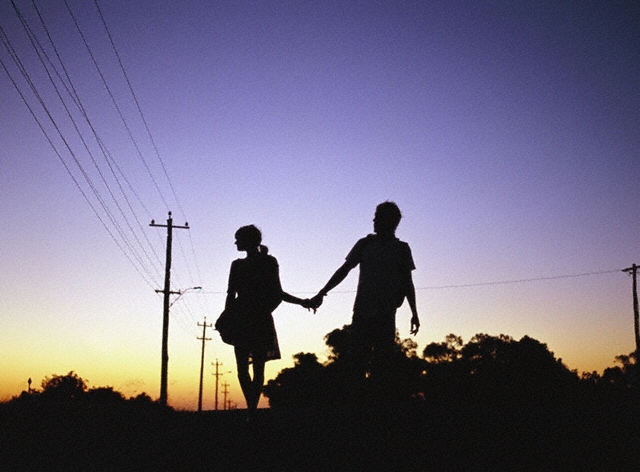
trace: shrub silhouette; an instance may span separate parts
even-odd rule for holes
[[[443,342],[428,344],[422,352],[422,357],[417,356],[417,345],[410,339],[402,340],[396,335],[396,350],[387,365],[393,382],[382,389],[386,401],[397,402],[410,398],[435,402],[459,402],[510,403],[533,402],[537,404],[566,400],[574,394],[580,380],[576,372],[571,371],[548,349],[547,345],[526,335],[518,341],[507,335],[492,336],[481,332],[465,344],[461,338],[453,334],[448,335]],[[350,326],[331,331],[324,337],[329,350],[328,360],[322,365],[314,354],[297,353],[294,357],[294,366],[281,371],[275,379],[270,381],[264,391],[272,406],[311,406],[332,403],[342,403],[352,395],[349,373]]]
[[[116,405],[124,403],[125,399],[123,395],[119,392],[114,390],[113,387],[98,387],[89,389],[84,396],[87,401],[93,403],[99,403],[103,404]]]
[[[282,370],[275,379],[269,381],[263,390],[271,407],[303,407],[340,405],[354,400],[354,386],[350,368],[350,354],[351,334],[350,325],[346,325],[325,335],[325,342],[329,349],[328,361],[323,364],[319,362],[315,354],[301,353],[294,355],[294,366]],[[401,340],[396,332],[395,349],[386,366],[393,373],[391,382],[385,379],[385,383],[376,383],[374,396],[379,396],[383,391],[386,398],[390,394],[396,401],[401,397],[405,399],[415,396],[420,376],[424,369],[424,361],[417,356],[417,344],[409,339]],[[368,379],[368,393],[373,393],[373,379]]]
[[[87,387],[86,381],[80,377],[75,372],[71,371],[68,374],[63,376],[54,374],[52,377],[45,377],[41,385],[42,389],[41,396],[44,399],[59,402],[66,402],[78,400],[84,397]]]
[[[294,354],[294,367],[284,369],[280,372],[275,380],[270,380],[264,388],[264,394],[269,398],[270,406],[275,407],[306,407],[313,406],[322,401],[324,372],[322,364],[318,360],[316,354],[302,353]]]

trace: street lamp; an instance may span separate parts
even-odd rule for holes
[[[194,286],[196,287],[192,287],[182,290],[183,291],[170,292],[173,294],[177,294],[178,296],[171,302],[169,306],[173,306],[181,296],[185,293],[190,290],[200,290],[203,288],[200,286]],[[158,290],[155,291],[158,292]]]

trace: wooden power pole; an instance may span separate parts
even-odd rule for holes
[[[224,375],[224,373],[219,371],[219,367],[223,365],[217,358],[215,363],[211,364],[215,366],[215,373],[211,374],[216,377],[215,388],[215,409],[217,412],[218,408],[218,398],[219,384],[219,380],[220,376]]]
[[[211,338],[206,338],[206,331],[207,327],[212,327],[212,324],[207,324],[205,316],[203,324],[197,323],[197,325],[203,327],[203,331],[202,338],[196,338],[202,341],[201,366],[200,371],[199,394],[198,403],[198,411],[201,412],[202,410],[203,385],[204,356],[205,348],[205,341],[211,340]]]
[[[637,273],[638,267],[635,263],[632,266],[622,270],[632,275],[632,292],[633,298],[634,320],[635,337],[636,349],[636,364],[640,359],[640,318],[638,301],[637,286]]]
[[[222,394],[223,392],[223,408],[224,410],[228,410],[228,404],[227,397],[229,392],[228,387],[229,389],[230,384],[225,382],[225,383],[222,384],[223,389]]]
[[[189,229],[188,222],[183,226],[174,226],[171,212],[169,212],[166,225],[157,224],[152,220],[150,226],[155,227],[167,227],[167,233],[166,255],[165,274],[164,290],[156,290],[156,293],[164,293],[163,314],[162,348],[161,361],[161,382],[159,403],[165,407],[167,404],[167,383],[168,361],[168,330],[169,320],[170,294],[182,294],[179,292],[171,292],[170,287],[171,253],[172,251],[172,232],[173,228],[185,229]]]

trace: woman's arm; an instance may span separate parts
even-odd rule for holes
[[[306,302],[304,300],[294,296],[284,291],[281,292],[282,300],[289,303],[300,305],[302,305]]]
[[[236,291],[234,287],[234,282],[235,276],[234,278],[235,268],[235,260],[231,265],[228,282],[227,295],[225,301],[225,310],[229,310],[236,297]]]
[[[312,308],[314,313],[316,313],[316,308],[314,308],[309,298],[301,299],[290,294],[286,292],[282,291],[281,294],[283,301],[290,303],[300,305],[308,310]]]
[[[230,308],[232,304],[235,299],[235,293],[231,292],[228,292],[226,297],[225,304],[225,310],[231,309]]]

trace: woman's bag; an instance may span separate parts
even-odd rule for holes
[[[238,316],[232,308],[228,309],[225,309],[218,318],[215,324],[215,328],[219,333],[223,342],[231,345],[235,345],[237,341],[239,332]]]

